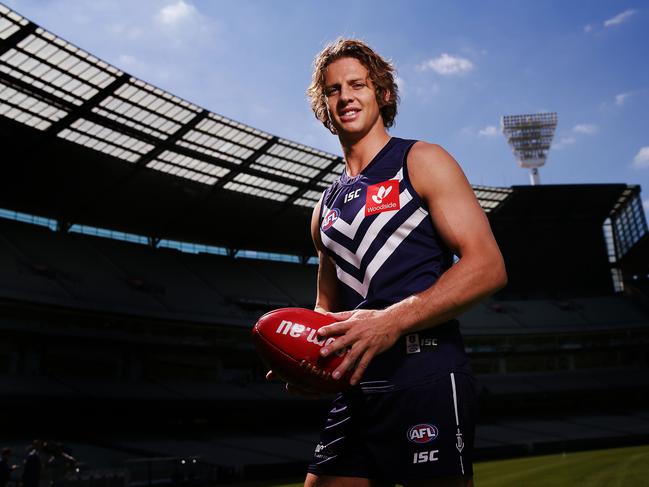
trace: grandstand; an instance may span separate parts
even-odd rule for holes
[[[300,475],[315,443],[315,433],[328,402],[287,396],[280,385],[263,381],[265,371],[248,340],[250,325],[266,310],[284,306],[313,307],[316,267],[308,228],[311,208],[324,188],[344,167],[341,158],[227,119],[128,75],[0,5],[0,133],[4,174],[0,181],[0,408],[2,439],[17,452],[34,436],[61,440],[85,465],[70,484],[86,482],[91,474],[120,486],[189,477],[211,482]],[[481,419],[476,435],[479,458],[640,443],[649,441],[649,237],[638,186],[620,184],[492,187],[473,186],[505,257],[510,280],[507,287],[459,318],[479,384]]]

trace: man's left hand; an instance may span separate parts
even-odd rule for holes
[[[327,314],[339,320],[338,322],[320,328],[318,333],[323,337],[336,336],[336,340],[321,350],[322,356],[328,356],[340,350],[347,349],[349,350],[340,366],[333,372],[333,379],[339,379],[349,370],[354,370],[349,383],[353,385],[357,384],[373,358],[391,347],[399,338],[400,334],[392,316],[385,310],[354,310]]]

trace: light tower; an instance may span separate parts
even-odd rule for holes
[[[503,116],[501,123],[502,130],[518,162],[519,166],[530,169],[530,181],[532,185],[540,184],[538,168],[544,165],[547,157],[547,153],[551,145],[558,119],[555,111],[551,113],[545,113]]]

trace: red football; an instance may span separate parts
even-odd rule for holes
[[[253,327],[252,338],[262,359],[277,376],[290,384],[321,392],[339,392],[349,387],[349,373],[336,380],[330,376],[343,360],[344,353],[336,353],[324,358],[319,354],[324,345],[333,342],[334,337],[322,338],[316,332],[322,327],[337,321],[326,315],[308,309],[298,308],[282,308],[263,315]]]

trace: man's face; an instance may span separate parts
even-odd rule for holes
[[[375,89],[370,79],[368,71],[357,58],[345,57],[332,62],[327,68],[325,75],[325,95],[331,122],[339,136],[356,138],[364,135],[377,124],[384,125],[376,98]]]

